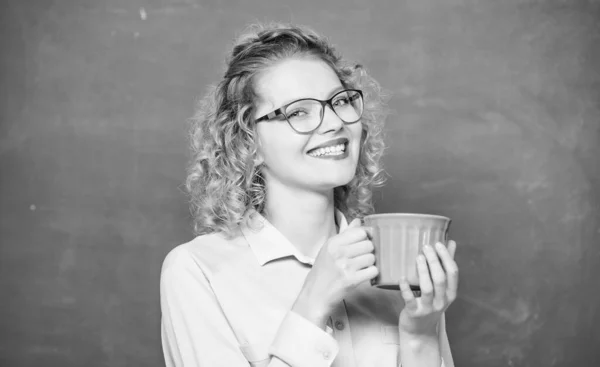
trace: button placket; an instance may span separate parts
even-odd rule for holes
[[[338,341],[340,351],[334,361],[332,367],[356,367],[350,331],[349,319],[345,299],[339,305],[332,313],[330,319],[331,325],[330,327],[333,333],[334,338]]]

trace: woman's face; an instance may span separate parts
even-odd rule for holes
[[[257,130],[259,145],[259,154],[264,163],[263,174],[269,186],[276,183],[301,189],[324,191],[349,183],[354,176],[359,156],[362,129],[361,122],[347,125],[327,106],[324,110],[323,122],[314,132],[305,135],[299,134],[292,129],[285,119],[276,118],[273,120],[257,123]],[[256,92],[260,98],[257,103],[255,117],[260,117],[288,103],[303,98],[312,98],[327,100],[344,88],[334,71],[325,62],[315,59],[306,58],[285,60],[261,73],[255,80]],[[315,152],[315,148],[339,145],[340,137],[344,142],[345,154],[322,154],[323,150]]]

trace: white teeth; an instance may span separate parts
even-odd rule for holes
[[[340,145],[326,147],[317,149],[309,153],[310,156],[316,157],[324,155],[342,155],[345,150],[345,144],[338,144]]]

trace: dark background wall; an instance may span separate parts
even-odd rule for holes
[[[192,115],[195,99],[222,74],[222,62],[233,38],[250,22],[276,20],[306,24],[329,36],[345,56],[364,64],[391,94],[387,136],[389,147],[385,162],[390,176],[386,187],[376,192],[377,210],[439,213],[453,217],[451,236],[459,242],[458,262],[461,269],[460,297],[448,312],[448,328],[457,366],[600,366],[600,124],[600,5],[598,1],[506,0],[303,1],[257,1],[163,0],[46,1],[4,0],[0,12],[0,242],[0,366],[162,366],[159,332],[158,280],[162,259],[171,248],[192,238],[186,198],[181,189],[187,160],[185,119]]]

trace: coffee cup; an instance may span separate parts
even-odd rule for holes
[[[451,219],[445,216],[426,214],[400,213],[389,213],[385,214],[375,214],[364,217],[364,225],[372,228],[372,241],[374,246],[375,264],[379,271],[379,275],[371,281],[371,285],[384,289],[391,289],[398,290],[400,281],[404,276],[413,289],[418,289],[419,284],[416,265],[416,259],[425,244],[435,245],[438,241],[446,245],[448,240],[448,235]]]

